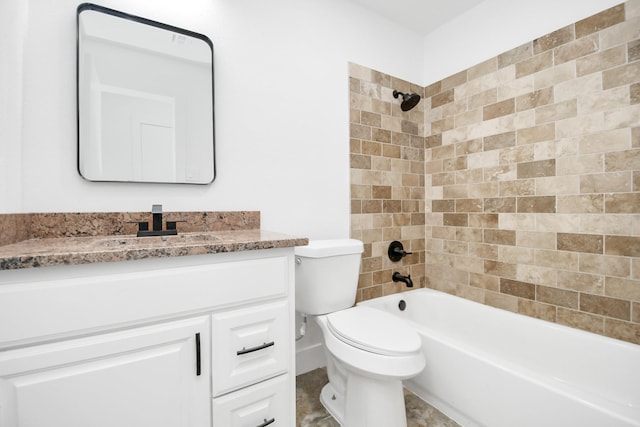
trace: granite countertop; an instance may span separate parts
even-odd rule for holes
[[[27,240],[0,247],[0,270],[6,270],[61,265],[70,265],[181,256],[290,247],[308,244],[307,238],[299,238],[262,230],[235,230],[231,231],[184,233],[173,236],[135,237],[135,235],[51,238]]]
[[[308,239],[260,230],[259,212],[190,212],[172,213],[175,219],[187,220],[185,224],[179,224],[178,235],[145,237],[135,237],[135,224],[130,223],[131,219],[138,221],[149,216],[144,213],[109,213],[0,215],[0,231],[14,233],[0,239],[0,270],[10,270],[61,265],[72,265],[206,254],[290,247],[308,245]]]

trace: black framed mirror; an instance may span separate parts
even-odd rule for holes
[[[215,180],[215,153],[213,85],[213,45],[208,36],[93,4],[85,3],[77,7],[77,72],[78,170],[82,177],[90,181],[208,184]]]

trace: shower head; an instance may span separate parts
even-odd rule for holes
[[[401,103],[401,111],[408,111],[415,107],[419,102],[421,98],[417,93],[409,94],[404,93],[394,90],[393,93],[394,98],[398,99],[398,96],[402,96],[403,99]]]

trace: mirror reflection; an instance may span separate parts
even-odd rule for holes
[[[78,143],[78,170],[85,179],[92,181],[112,181],[207,184],[215,179],[212,43],[206,36],[91,4],[83,4],[78,7],[77,23]]]

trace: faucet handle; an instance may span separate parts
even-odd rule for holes
[[[149,223],[146,221],[127,221],[127,223],[137,224],[138,226],[138,237],[140,237],[142,231],[143,232],[147,232],[149,227]]]
[[[388,256],[391,261],[395,262],[399,261],[404,257],[413,253],[405,251],[402,243],[398,241],[394,241],[390,243],[388,250]]]
[[[170,220],[172,221],[167,220],[166,223],[166,229],[169,230],[176,230],[177,228],[177,223],[184,222],[188,222],[185,220]]]

